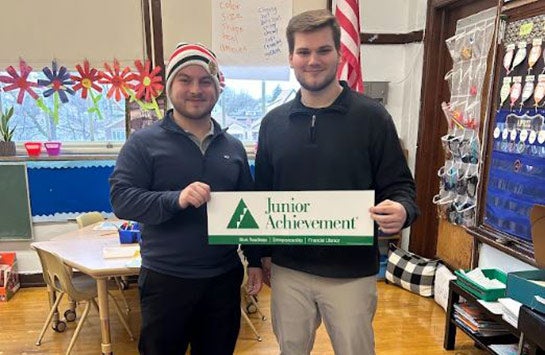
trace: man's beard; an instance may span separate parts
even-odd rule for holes
[[[325,77],[323,81],[315,84],[308,83],[303,77],[299,80],[298,80],[300,85],[306,90],[312,92],[317,92],[322,90],[331,85],[331,83],[336,81],[336,73],[334,72],[333,71],[332,75]]]

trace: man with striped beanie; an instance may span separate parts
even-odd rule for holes
[[[190,65],[198,65],[202,66],[204,70],[208,72],[215,83],[218,93],[220,93],[225,85],[224,82],[224,78],[220,70],[215,54],[210,50],[200,44],[179,43],[170,57],[168,65],[166,69],[166,83],[167,93],[173,78],[180,69]]]
[[[170,57],[166,71],[166,93],[171,107],[163,119],[131,135],[119,153],[115,168],[110,179],[110,197],[114,212],[118,218],[140,222],[142,231],[141,249],[142,263],[138,282],[142,317],[139,347],[140,354],[184,354],[190,345],[192,354],[214,355],[233,354],[240,326],[240,289],[244,271],[235,245],[208,245],[206,204],[211,198],[211,191],[229,191],[252,190],[253,184],[245,150],[240,141],[228,134],[210,115],[222,90],[223,80],[216,57],[212,51],[200,44],[180,43]],[[257,294],[261,288],[262,273],[255,249],[247,248],[243,251],[248,261],[248,286],[250,294]]]

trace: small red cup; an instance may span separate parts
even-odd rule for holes
[[[24,145],[28,155],[30,156],[34,156],[35,157],[40,155],[41,153],[42,147],[42,143],[40,142],[26,142]]]

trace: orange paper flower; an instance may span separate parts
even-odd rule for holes
[[[156,66],[150,73],[151,62],[148,60],[146,60],[144,65],[140,60],[136,60],[135,65],[138,70],[138,74],[134,74],[134,79],[137,80],[137,84],[135,86],[135,95],[137,99],[142,99],[144,96],[144,101],[149,102],[158,97],[161,93],[163,89],[162,80],[161,76],[158,76],[158,74],[161,70],[161,66]]]
[[[115,95],[114,99],[117,101],[120,101],[122,95],[126,100],[129,96],[128,89],[133,90],[135,86],[129,82],[133,79],[135,74],[131,73],[130,67],[125,67],[122,71],[118,59],[114,59],[113,68],[107,63],[103,63],[106,71],[100,73],[100,78],[99,82],[103,84],[107,84],[111,85],[111,86],[107,93],[107,97],[110,98]]]
[[[83,67],[79,64],[76,65],[76,68],[80,75],[81,76],[72,75],[71,79],[77,83],[72,87],[76,91],[81,90],[81,98],[86,99],[89,91],[92,89],[98,92],[102,92],[102,87],[96,84],[100,78],[100,73],[97,69],[91,68],[88,60],[84,60]]]

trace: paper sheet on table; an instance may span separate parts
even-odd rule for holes
[[[112,246],[107,246],[103,247],[102,255],[104,259],[113,258],[130,258],[139,256],[140,250],[140,245],[135,243],[135,244],[120,245]]]
[[[513,299],[509,298],[499,298],[498,301],[502,306],[503,310],[502,318],[508,323],[512,325],[516,329],[518,325],[518,319],[520,308],[522,305],[521,303]]]
[[[522,305],[523,304],[511,298],[499,298],[498,301],[502,306],[504,310],[504,311],[508,312],[517,318],[518,318],[519,312]]]
[[[100,223],[93,227],[93,230],[112,231],[117,231],[121,226],[124,222],[125,221],[106,221]]]
[[[497,315],[501,315],[503,313],[503,309],[502,305],[498,302],[493,302],[481,300],[476,300],[480,303],[488,310],[492,313]]]
[[[131,268],[140,268],[141,266],[141,261],[142,261],[140,256],[133,258],[126,263],[125,266]]]

